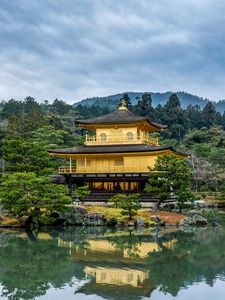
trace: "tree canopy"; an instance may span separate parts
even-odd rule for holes
[[[192,178],[190,168],[185,160],[174,155],[160,155],[157,159],[153,168],[149,167],[148,182],[146,185],[146,191],[153,194],[158,200],[157,208],[159,208],[160,204],[166,200],[170,199],[175,196],[177,197],[178,205],[181,209],[184,205],[185,201],[193,199],[191,192],[191,180]]]
[[[67,208],[65,204],[71,204],[71,198],[67,194],[67,186],[51,184],[48,177],[38,176],[34,173],[30,172],[14,172],[16,173],[3,175],[2,181],[0,187],[0,200],[4,209],[14,216],[19,217],[26,217],[26,225],[35,224],[40,225],[45,224],[49,224],[54,218],[53,212],[65,212]]]

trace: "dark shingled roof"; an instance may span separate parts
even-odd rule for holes
[[[174,150],[172,146],[152,146],[144,144],[135,144],[131,145],[117,145],[97,146],[84,146],[69,148],[59,149],[47,150],[51,153],[58,154],[91,154],[112,153],[123,153],[142,152],[151,152],[163,150],[170,150],[177,153],[178,154],[188,156],[187,154],[176,152],[178,151]]]
[[[136,123],[142,121],[146,121],[153,126],[158,128],[161,129],[165,128],[168,126],[158,124],[151,121],[146,117],[140,116],[137,115],[130,111],[126,109],[124,110],[117,110],[108,114],[94,118],[88,119],[83,119],[77,120],[78,123],[83,124],[110,124],[123,124]]]

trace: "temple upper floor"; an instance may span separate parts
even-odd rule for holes
[[[147,144],[155,146],[159,145],[158,144],[158,139],[151,136],[151,133],[155,132],[159,132],[163,131],[166,126],[158,124],[153,122],[147,117],[139,116],[128,110],[124,101],[122,100],[119,108],[115,111],[106,115],[94,118],[88,119],[78,120],[79,125],[83,128],[90,130],[94,134],[87,134],[85,144],[88,145],[105,145],[112,144],[110,145],[123,144]]]
[[[85,144],[88,145],[107,145],[112,144],[110,145],[121,144],[147,144],[155,146],[159,145],[158,144],[158,138],[151,137],[148,131],[142,130],[137,126],[132,127],[124,126],[116,126],[114,127],[106,127],[98,128],[96,129],[96,133],[94,135],[90,135],[86,134],[85,140]]]

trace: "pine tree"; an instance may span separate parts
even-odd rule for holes
[[[162,118],[164,124],[168,125],[168,127],[163,135],[167,138],[175,138],[179,140],[183,137],[185,133],[185,129],[187,126],[185,119],[184,112],[181,107],[180,105],[180,101],[176,94],[174,92],[169,98],[168,102],[165,105],[163,109],[163,114]]]
[[[157,208],[159,209],[161,203],[168,199],[169,199],[173,196],[177,196],[180,203],[181,208],[183,203],[184,206],[184,193],[181,198],[181,192],[185,192],[188,197],[190,196],[190,183],[192,176],[190,169],[186,162],[183,158],[179,158],[175,155],[162,155],[157,158],[154,168],[149,168],[149,174],[148,182],[145,189],[146,191],[151,193],[158,199]]]
[[[67,209],[66,205],[71,204],[71,198],[67,195],[68,191],[66,186],[62,185],[57,185],[49,183],[49,177],[45,177],[43,176],[39,177],[34,173],[16,173],[3,175],[3,179],[0,188],[0,198],[4,209],[14,216],[17,217],[26,217],[26,225],[28,226],[35,223],[39,226],[43,224],[48,224],[54,220],[53,216],[53,212],[65,212]]]
[[[134,111],[137,115],[149,117],[150,119],[154,119],[155,118],[154,109],[152,106],[152,99],[150,94],[148,93],[144,93],[142,96],[142,98],[138,100],[138,101],[134,108]]]
[[[21,124],[19,118],[14,114],[12,115],[8,118],[7,128],[5,129],[7,129],[7,133],[10,134],[10,133],[13,134],[19,134],[21,131]]]
[[[207,127],[208,128],[212,127],[214,125],[220,124],[222,119],[220,114],[217,112],[216,111],[215,107],[212,102],[209,101],[203,109],[202,112],[203,126]]]

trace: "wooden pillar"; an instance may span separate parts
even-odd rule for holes
[[[69,170],[71,174],[72,172],[72,158],[70,157],[69,166]]]
[[[84,161],[85,173],[88,171],[86,169],[87,165],[87,160],[85,156]]]

